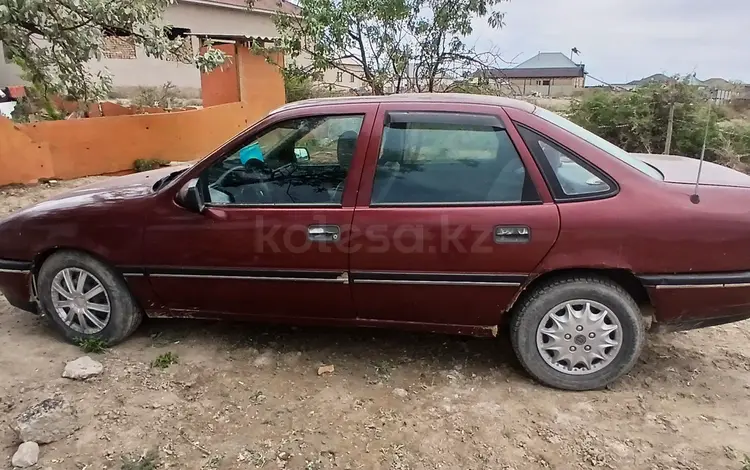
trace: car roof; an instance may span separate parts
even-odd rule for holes
[[[402,94],[363,96],[352,96],[310,99],[289,103],[275,110],[272,114],[283,111],[312,107],[339,104],[350,104],[354,105],[372,103],[434,103],[457,104],[482,104],[514,108],[531,113],[536,109],[535,105],[528,102],[510,98],[496,96],[455,93],[406,93]]]

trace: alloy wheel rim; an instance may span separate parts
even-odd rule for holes
[[[87,334],[95,334],[100,332],[106,327],[110,320],[111,304],[106,290],[100,280],[88,271],[80,268],[65,268],[56,274],[51,284],[51,299],[56,313],[68,327],[80,333]]]
[[[622,343],[622,327],[618,318],[611,310],[601,303],[584,299],[562,302],[548,311],[539,324],[536,334],[537,349],[544,360],[549,366],[560,372],[571,375],[588,375],[600,370],[609,365],[619,353]]]

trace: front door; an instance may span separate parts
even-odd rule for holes
[[[500,107],[466,105],[459,112],[446,112],[437,105],[406,106],[397,104],[381,105],[374,125],[354,219],[351,247],[352,292],[360,321],[469,325],[490,328],[497,323],[528,276],[551,248],[559,232],[558,212],[527,149],[514,143],[520,140],[515,129],[506,127],[507,117]]]
[[[253,135],[249,135],[224,153],[192,170],[207,204],[201,214],[190,212],[169,201],[150,217],[145,236],[145,270],[158,297],[174,316],[207,314],[252,315],[259,317],[336,318],[352,317],[353,311],[348,281],[348,259],[347,246],[363,156],[376,107],[365,108],[358,114],[339,114],[347,110],[331,106],[325,115],[300,115],[287,119],[279,118]]]

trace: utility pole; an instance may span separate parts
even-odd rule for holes
[[[674,119],[676,104],[673,99],[670,107],[669,114],[667,131],[665,148],[664,153],[666,155],[670,154],[671,148],[672,139],[673,131]]]

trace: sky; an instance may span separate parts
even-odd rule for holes
[[[504,28],[498,31],[490,28],[485,21],[475,21],[473,34],[467,42],[480,50],[493,50],[501,53],[502,58],[516,64],[541,52],[561,52],[569,56],[571,48],[576,47],[581,53],[574,60],[585,64],[588,74],[586,85],[598,84],[592,76],[609,83],[623,83],[657,73],[669,75],[695,73],[701,81],[714,77],[750,82],[750,0],[511,0],[496,7],[506,13]]]

